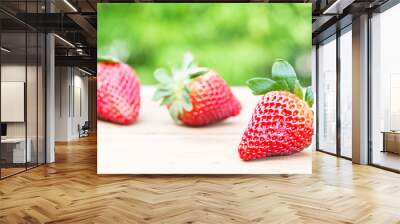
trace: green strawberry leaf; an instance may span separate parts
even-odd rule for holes
[[[162,100],[160,104],[161,105],[168,105],[172,104],[173,100],[174,102],[174,97],[169,95],[170,96],[165,96]]]
[[[263,95],[271,91],[279,90],[283,87],[273,80],[266,78],[253,78],[249,80],[248,79],[247,84],[252,91],[254,95]]]
[[[163,98],[167,96],[171,95],[172,91],[172,90],[161,89],[157,89],[153,96],[152,100],[154,101],[158,101]]]
[[[183,108],[187,111],[191,111],[193,110],[193,106],[191,100],[190,101],[190,96],[188,91],[184,90],[182,94],[183,102],[182,100]]]
[[[183,91],[187,91],[187,92],[190,96],[191,91],[188,85],[184,85],[183,89],[185,90]]]
[[[193,79],[204,74],[208,72],[208,69],[204,68],[193,68],[189,70],[188,69],[188,74],[191,80],[192,79]]]
[[[277,59],[274,63],[272,67],[272,78],[275,80],[288,79],[297,79],[296,74],[292,66],[286,61],[282,59]]]
[[[169,109],[169,113],[172,119],[176,122],[178,121],[178,117],[181,110],[180,110],[182,107],[179,102],[175,102],[177,103],[173,103],[171,107]]]
[[[172,82],[167,84],[165,83],[160,83],[157,85],[156,86],[157,89],[166,90],[166,91],[169,90],[173,89],[173,84]]]
[[[303,99],[303,95],[304,95],[303,91],[305,90],[303,88],[297,79],[294,85],[293,93],[298,97],[301,99]]]
[[[254,95],[263,95],[271,91],[286,91],[294,94],[298,97],[303,100],[304,100],[311,108],[314,102],[314,95],[311,87],[303,88],[301,84],[297,78],[294,68],[286,61],[281,59],[277,59],[274,63],[272,67],[272,79],[264,78],[253,78],[247,81],[247,84],[253,92]]]
[[[121,61],[116,57],[112,56],[108,56],[104,55],[105,56],[99,55],[98,54],[97,61],[98,62],[108,62],[121,63]]]
[[[293,77],[285,79],[286,83],[287,81],[289,91],[291,92],[295,92],[294,91],[296,87],[299,83],[297,79],[298,78],[291,78]]]
[[[97,55],[97,61],[100,62],[114,62],[119,63],[124,62],[125,64],[130,55],[129,46],[127,42],[119,40],[115,40],[110,44],[99,49],[98,48]]]
[[[194,56],[190,52],[186,52],[183,57],[182,70],[186,70],[193,66],[195,62]]]
[[[305,95],[304,99],[310,107],[312,107],[314,102],[314,94],[311,86],[310,86],[306,88]]]
[[[293,88],[294,84],[294,80],[288,79],[283,79],[281,80],[275,80],[278,84],[280,87],[280,89],[278,90],[287,91],[291,92]]]
[[[155,69],[154,75],[155,79],[161,83],[163,83],[167,84],[172,82],[172,78],[168,75],[167,71],[163,69],[157,69],[156,71]]]

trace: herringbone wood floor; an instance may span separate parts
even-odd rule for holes
[[[0,181],[0,223],[172,223],[375,223],[400,223],[400,175],[381,170],[373,167],[353,165],[348,161],[317,152],[313,154],[313,175],[212,176],[96,176],[96,138],[90,137],[80,141],[57,145],[57,163],[40,167],[10,178]]]

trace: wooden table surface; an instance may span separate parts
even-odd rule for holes
[[[311,147],[299,153],[288,156],[273,157],[254,161],[245,162],[239,158],[237,150],[242,135],[250,119],[254,108],[259,98],[251,94],[250,90],[245,87],[233,87],[234,94],[240,99],[243,108],[241,114],[214,125],[200,128],[187,127],[175,124],[170,117],[166,108],[160,106],[151,100],[154,88],[150,86],[144,86],[141,90],[141,107],[140,116],[137,122],[128,126],[118,125],[98,120],[98,145],[97,170],[99,174],[282,174],[298,174],[311,173],[312,168]]]

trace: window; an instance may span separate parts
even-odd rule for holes
[[[341,33],[340,40],[340,123],[340,154],[345,157],[352,158],[352,38],[351,25]]]
[[[0,90],[1,94],[0,101],[1,127],[2,137],[0,147],[0,178],[4,178],[11,175],[18,173],[45,163],[45,54],[45,35],[37,30],[28,26],[23,22],[17,20],[11,16],[4,13],[0,12],[0,16],[9,22],[0,24],[0,45],[1,49],[0,66]],[[18,5],[21,15],[26,12],[29,13],[35,13],[41,11],[39,1],[32,2],[19,2]],[[1,2],[0,7],[8,2]]]
[[[336,153],[337,144],[336,139],[336,93],[336,75],[337,77],[336,68],[336,43],[335,36],[325,43],[319,46],[318,51],[318,114],[318,149],[324,151],[331,153]]]
[[[372,68],[371,75],[371,96],[370,100],[371,108],[370,114],[371,126],[371,136],[372,146],[370,155],[370,159],[373,164],[397,170],[400,170],[400,105],[399,101],[400,89],[400,65],[398,57],[398,52],[400,52],[400,34],[396,28],[400,19],[400,5],[397,5],[379,14],[375,14],[371,19],[372,46],[371,63]]]

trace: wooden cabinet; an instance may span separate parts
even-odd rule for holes
[[[397,132],[392,131],[388,132],[382,132],[383,134],[383,152],[390,152],[398,154],[400,154],[400,132],[396,131]]]

